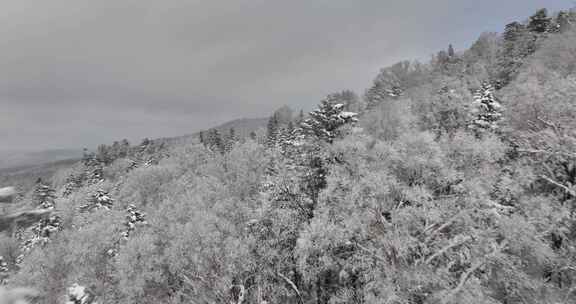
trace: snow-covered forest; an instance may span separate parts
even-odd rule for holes
[[[334,304],[339,303],[450,304],[543,304],[576,303],[576,25],[576,11],[549,12],[543,9],[525,20],[507,24],[500,33],[483,33],[467,51],[448,46],[426,63],[406,61],[382,69],[363,93],[346,90],[328,95],[309,114],[286,106],[271,115],[266,126],[247,135],[234,130],[207,129],[189,143],[147,139],[135,145],[123,140],[84,154],[83,160],[41,180],[5,208],[15,211],[27,208],[47,210],[46,216],[30,225],[14,225],[0,236],[0,282],[7,287],[26,286],[37,290],[40,303],[133,303]]]

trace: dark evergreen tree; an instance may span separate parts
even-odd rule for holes
[[[71,194],[79,188],[82,187],[83,181],[83,176],[79,175],[72,174],[67,177],[64,187],[63,196],[66,197],[70,196]]]
[[[100,189],[89,198],[87,203],[79,207],[80,212],[86,212],[96,210],[102,208],[109,210],[112,208],[114,201],[108,192]]]
[[[202,131],[200,131],[199,134],[199,141],[201,144],[205,144],[204,132]]]
[[[555,23],[552,29],[553,29],[554,32],[564,32],[569,29],[573,25],[576,20],[576,19],[573,12],[560,11],[557,16]]]
[[[229,131],[228,135],[225,140],[225,150],[226,152],[230,152],[238,141],[238,137],[237,136],[234,128],[230,128]]]
[[[127,139],[123,139],[120,144],[120,148],[119,155],[120,158],[124,158],[128,156],[130,152],[130,144],[128,140]]]
[[[34,197],[38,206],[45,209],[53,209],[55,206],[55,198],[56,200],[55,190],[50,187],[49,185],[44,183],[40,177],[36,183],[36,188],[34,192]]]
[[[289,122],[286,127],[282,128],[279,133],[278,140],[278,145],[282,154],[285,155],[290,152],[290,149],[293,145],[297,135],[296,136],[296,131],[292,122]]]
[[[450,58],[454,58],[455,56],[455,51],[452,45],[453,44],[450,44],[448,50],[448,57]]]
[[[137,224],[145,224],[146,222],[145,218],[145,214],[139,210],[133,205],[131,205],[126,209],[127,214],[126,219],[124,223],[125,229],[123,233],[122,231],[122,238],[126,240],[130,237],[131,233],[135,230]]]
[[[7,279],[9,275],[9,269],[8,265],[5,260],[3,256],[0,256],[0,286],[5,284]]]
[[[397,99],[404,95],[404,90],[418,81],[418,70],[417,65],[413,65],[408,62],[401,62],[388,68],[382,69],[373,82],[373,84],[366,92],[364,97],[368,111],[388,100],[392,100]],[[448,61],[448,57],[446,51],[442,51],[442,52],[437,59],[438,62],[443,61],[437,65],[445,65]]]
[[[225,151],[225,145],[224,140],[218,130],[214,128],[209,130],[207,135],[205,139],[205,146],[209,149],[215,152],[222,153],[226,152]]]
[[[276,145],[278,138],[280,126],[277,115],[275,114],[269,118],[267,125],[266,142],[266,143],[268,147],[272,147]]]
[[[521,35],[523,35],[523,34],[525,30],[525,26],[518,22],[513,22],[511,23],[510,23],[505,26],[505,30],[503,36],[505,41],[508,42],[514,42],[518,40]]]
[[[105,145],[99,145],[97,149],[96,158],[98,161],[104,165],[106,165],[110,164],[113,160],[113,150],[109,147]]]
[[[517,74],[526,57],[534,53],[536,50],[537,35],[529,31],[525,25],[517,22],[514,22],[507,25],[504,34],[504,41],[503,46],[498,55],[498,65],[497,70],[498,88],[505,86],[510,83]]]
[[[474,96],[474,100],[470,114],[471,114],[471,120],[469,126],[472,129],[479,135],[483,132],[487,131],[496,132],[499,130],[499,122],[502,117],[502,106],[495,97],[493,93],[494,89],[489,83],[485,82],[480,89],[477,90]]]
[[[550,27],[551,22],[551,18],[548,15],[548,11],[544,8],[539,10],[531,17],[528,26],[529,31],[537,33],[544,33],[548,31]]]
[[[302,111],[301,109],[295,121],[296,125],[300,125],[304,120],[305,118],[303,109]]]
[[[146,138],[144,138],[138,148],[138,153],[145,153],[152,144],[152,141],[150,139]]]
[[[309,113],[309,118],[304,121],[300,126],[304,134],[311,136],[324,141],[330,143],[337,137],[339,136],[339,128],[348,123],[357,121],[356,117],[356,113],[343,111],[343,104],[333,102],[335,101],[333,96],[330,95],[321,102],[318,109]]]

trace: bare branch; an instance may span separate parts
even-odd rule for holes
[[[558,155],[567,157],[572,158],[576,158],[576,153],[571,153],[559,151],[550,151],[535,149],[518,149],[517,151],[521,153],[537,154],[554,155]]]
[[[499,253],[507,246],[507,242],[503,241],[501,245],[500,245],[491,253],[475,263],[464,273],[461,276],[458,285],[443,299],[443,303],[446,303],[460,292],[472,274],[481,267],[489,261],[489,258]]]
[[[198,275],[192,274],[190,274],[191,276],[199,281],[218,299],[220,303],[225,303],[226,301],[225,302],[226,297],[213,286],[213,284],[212,284],[202,277]],[[181,272],[180,277],[184,279],[185,283],[187,283],[192,289],[196,289],[193,287],[195,286],[194,282],[190,277],[183,273],[182,274]]]
[[[293,290],[297,295],[299,300],[299,304],[303,304],[303,300],[302,296],[295,283],[285,276],[279,272],[277,272],[277,275],[285,281]]]
[[[559,127],[555,124],[549,121],[545,120],[540,117],[537,117],[537,119],[545,125],[553,129],[555,133],[559,136],[561,136],[561,133]]]
[[[566,191],[566,193],[567,193],[573,197],[576,197],[576,191],[544,175],[540,175],[540,177],[551,184],[556,186]]]
[[[435,236],[435,235],[439,233],[446,228],[455,222],[460,216],[464,215],[467,211],[464,210],[459,212],[442,225],[438,228],[433,231],[424,241],[426,243],[427,243],[432,240]]]
[[[356,246],[363,251],[370,254],[371,255],[378,260],[382,262],[386,265],[389,265],[388,260],[384,258],[371,251],[371,250],[357,243],[356,242]]]
[[[458,240],[453,241],[448,245],[439,250],[438,252],[432,255],[425,260],[425,264],[430,264],[435,258],[440,256],[442,255],[449,250],[453,248],[464,244],[473,239],[469,236],[465,236],[465,237],[457,239]]]

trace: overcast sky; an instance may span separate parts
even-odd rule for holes
[[[451,43],[459,49],[469,46],[483,31],[500,31],[507,22],[524,19],[541,7],[557,10],[573,7],[573,1],[549,0],[301,0],[161,0],[1,0],[0,8],[0,149],[40,149],[88,147],[124,138],[135,139],[187,134],[236,118],[266,116],[281,105],[309,109],[326,94],[348,88],[362,93],[380,68],[403,59],[426,60],[435,52]]]

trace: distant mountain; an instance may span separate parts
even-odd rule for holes
[[[235,131],[235,134],[240,138],[249,136],[250,132],[255,131],[266,126],[268,118],[243,118],[230,121],[214,127],[206,129],[216,129],[222,134],[227,134],[232,127]],[[176,144],[197,141],[199,136],[200,131],[195,133],[176,137],[164,138],[158,140],[163,140],[171,144]]]
[[[50,179],[53,174],[57,171],[64,168],[70,167],[82,158],[83,153],[83,149],[53,149],[41,151],[0,151],[0,186],[11,185],[17,185],[21,190],[25,189],[28,190],[33,185],[37,178]],[[217,129],[223,134],[227,133],[233,127],[238,137],[247,137],[251,132],[266,126],[268,118],[243,118],[227,122],[213,128]],[[174,137],[162,138],[156,140],[175,145],[198,141],[199,131],[192,134]]]
[[[0,151],[0,169],[24,167],[35,166],[58,161],[72,159],[80,159],[82,156],[82,149],[50,149],[52,150],[32,151]]]
[[[56,149],[37,151],[0,151],[0,173],[6,172],[6,169],[14,169],[21,170],[30,167],[34,167],[45,164],[66,160],[76,160],[81,158],[84,150],[80,148],[78,149]],[[267,118],[243,118],[227,122],[213,128],[217,129],[223,134],[227,133],[232,128],[234,128],[236,135],[240,137],[247,137],[253,131],[266,126]],[[197,132],[192,134],[180,136],[157,139],[171,143],[178,143],[196,141],[200,132]]]

